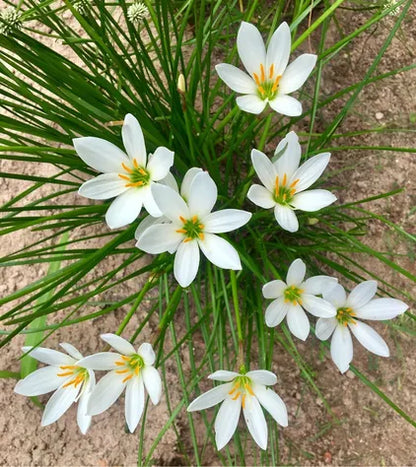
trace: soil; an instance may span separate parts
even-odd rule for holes
[[[416,438],[414,429],[394,412],[350,371],[341,376],[323,348],[313,336],[298,346],[298,350],[314,371],[315,381],[332,410],[332,416],[285,353],[276,349],[275,371],[280,379],[276,390],[287,404],[290,418],[289,427],[280,431],[279,445],[282,463],[292,465],[416,465]],[[15,379],[0,379],[0,465],[42,465],[49,466],[82,465],[107,466],[136,464],[140,430],[133,435],[124,432],[123,399],[119,401],[105,413],[95,418],[87,435],[81,435],[76,424],[75,407],[53,424],[45,428],[40,427],[41,411],[27,398],[14,394]],[[338,188],[339,202],[349,202],[401,187],[405,190],[391,199],[375,201],[365,206],[381,214],[410,232],[415,233],[416,177],[416,157],[411,152],[358,150],[334,151],[330,167],[334,170],[347,165],[352,168],[341,176],[330,179]],[[338,132],[343,133],[378,127],[416,129],[416,70],[412,70],[366,86],[353,110],[343,122]],[[413,338],[382,323],[374,326],[388,342],[392,356],[388,359],[375,358],[355,343],[354,363],[411,417],[416,418],[416,366]],[[322,92],[329,95],[363,77],[393,25],[395,17],[391,16],[352,42],[324,69]],[[59,342],[71,342],[88,354],[102,349],[98,337],[100,333],[116,330],[129,308],[123,307],[115,312],[79,325],[65,327],[50,335],[45,346],[57,349]],[[416,5],[413,5],[402,27],[379,65],[377,72],[383,73],[415,62],[416,40]],[[414,272],[414,251],[379,222],[372,222],[365,242],[375,249],[390,252],[392,261]],[[396,131],[388,133],[375,133],[334,140],[333,145],[414,147],[415,133]],[[13,266],[1,270],[0,290],[3,297],[45,275],[46,267],[39,266],[28,268]],[[410,296],[416,296],[416,285],[369,256],[356,255],[356,261]],[[177,436],[170,428],[162,438],[153,455],[155,465],[178,465],[186,462],[177,452]],[[150,414],[144,437],[144,453],[149,449],[155,437],[167,420],[166,400],[155,406],[149,405]],[[18,371],[23,340],[20,335],[0,353],[1,370]],[[41,233],[22,231],[8,237],[0,246],[2,256],[34,241]],[[340,9],[337,16],[341,30],[345,34],[357,28],[368,17],[368,13]],[[6,202],[19,191],[30,186],[28,182],[8,180],[2,182],[0,202]],[[174,368],[168,365],[166,370],[171,402],[176,404],[181,397]],[[102,300],[122,299],[143,284],[125,283]],[[1,161],[1,170],[35,174],[32,166]],[[337,105],[318,115],[319,131],[341,106],[337,101]],[[137,326],[145,312],[136,314],[123,333],[127,338]],[[207,466],[218,463],[215,451],[209,451],[203,461]],[[143,339],[150,338],[156,326],[152,319],[143,332]],[[339,39],[340,32],[334,26],[327,38],[333,42]],[[110,257],[105,267],[114,267],[118,261]],[[177,425],[186,424],[186,417],[183,410]],[[54,168],[42,168],[42,175],[53,174]],[[404,317],[399,322],[411,326],[408,318]],[[63,46],[55,42],[56,49]]]

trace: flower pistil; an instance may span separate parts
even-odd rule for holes
[[[280,183],[278,174],[275,179],[274,200],[277,203],[283,205],[287,205],[291,202],[293,197],[296,192],[296,186],[299,181],[299,179],[294,180],[288,187],[287,184],[287,176],[285,172]]]
[[[144,168],[139,165],[136,159],[133,159],[133,168],[129,167],[123,162],[121,165],[123,169],[126,173],[122,174],[117,174],[120,178],[127,181],[125,187],[142,187],[149,184],[150,179],[150,175],[148,171]]]
[[[274,64],[270,65],[269,70],[268,76],[266,78],[266,70],[262,62],[260,65],[260,73],[253,73],[253,77],[257,87],[259,97],[263,100],[268,99],[272,99],[276,96],[279,85],[279,82],[282,76],[278,75],[274,78]]]
[[[336,318],[339,324],[346,326],[349,324],[356,324],[356,320],[352,317],[356,316],[356,314],[350,307],[341,307],[337,309],[337,313]]]
[[[121,360],[122,361],[118,360],[114,363],[121,368],[115,371],[118,374],[126,374],[122,382],[124,383],[129,380],[134,376],[138,376],[140,371],[144,366],[144,362],[142,357],[138,354],[134,354],[129,356],[121,355]]]
[[[60,377],[75,376],[67,382],[61,387],[65,388],[74,385],[75,388],[80,384],[87,380],[89,376],[86,368],[80,367],[76,365],[61,365],[59,368],[64,371],[62,373],[58,373],[57,376]]]
[[[244,410],[245,404],[246,395],[248,392],[251,396],[255,395],[251,387],[252,382],[250,378],[246,376],[239,376],[234,379],[233,386],[229,392],[229,396],[230,394],[232,400],[237,400],[241,395],[241,403]]]
[[[203,230],[205,226],[200,221],[195,214],[191,219],[186,219],[182,216],[179,217],[184,226],[180,229],[175,232],[184,234],[187,238],[183,242],[188,242],[198,238],[201,240],[204,240],[204,235]]]
[[[301,294],[305,291],[293,285],[290,285],[292,286],[286,288],[284,292],[284,302],[287,303],[291,302],[294,305],[298,305],[296,304],[302,305]]]

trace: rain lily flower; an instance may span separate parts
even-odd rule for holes
[[[244,417],[249,431],[255,441],[264,451],[267,447],[268,427],[261,406],[271,415],[276,422],[282,426],[288,426],[287,408],[281,398],[267,386],[276,384],[277,379],[274,373],[264,370],[256,370],[241,374],[231,371],[219,370],[207,377],[225,383],[210,390],[196,398],[188,407],[189,412],[207,409],[222,402],[216,417],[214,426],[217,449],[221,449],[229,442],[237,427],[242,407]]]
[[[274,215],[279,225],[285,230],[292,232],[297,232],[299,225],[294,209],[310,212],[318,211],[334,202],[336,198],[331,192],[321,189],[306,190],[320,177],[330,160],[330,153],[321,153],[311,158],[299,167],[301,155],[301,150],[296,133],[290,132],[277,146],[275,154],[284,153],[273,163],[264,153],[254,148],[251,153],[252,162],[257,175],[264,186],[257,184],[252,185],[246,196],[255,204],[266,209],[274,208]]]
[[[304,262],[298,258],[292,262],[288,270],[286,278],[286,283],[281,280],[274,280],[264,285],[262,290],[263,296],[267,299],[274,299],[267,308],[265,314],[265,321],[268,327],[274,327],[280,324],[286,316],[288,326],[292,334],[302,340],[306,340],[310,331],[310,324],[307,316],[304,310],[317,317],[330,318],[335,317],[336,313],[336,309],[332,304],[325,300],[316,296],[322,294],[336,285],[338,279],[323,275],[315,276],[305,280],[306,267]]]
[[[143,343],[137,351],[128,341],[117,335],[109,333],[101,335],[102,339],[120,353],[110,352],[102,352],[84,358],[80,363],[88,368],[98,370],[111,370],[97,384],[93,390],[87,410],[89,416],[97,415],[108,409],[118,398],[126,388],[125,409],[125,419],[130,432],[134,432],[141,418],[145,403],[145,387],[153,404],[158,404],[160,400],[162,387],[159,373],[153,366],[155,359],[155,354],[150,343]]]
[[[164,147],[160,147],[147,158],[145,144],[141,128],[136,118],[130,114],[126,114],[122,130],[122,138],[127,154],[108,141],[94,137],[85,137],[73,139],[73,144],[78,154],[84,162],[93,168],[104,173],[82,184],[79,190],[79,194],[90,199],[102,200],[116,197],[106,212],[106,222],[110,228],[118,228],[131,223],[137,218],[143,205],[151,216],[157,217],[162,214],[155,202],[151,190],[151,186],[164,179],[168,174],[173,162],[174,156],[173,152]]]
[[[152,225],[140,234],[136,246],[148,253],[157,254],[167,251],[171,253],[176,252],[174,263],[174,275],[179,284],[183,287],[187,287],[195,278],[199,265],[201,248],[203,253],[212,263],[221,268],[237,270],[241,269],[241,264],[238,253],[230,243],[214,234],[232,231],[247,223],[252,214],[243,210],[229,209],[211,212],[217,199],[217,187],[208,173],[193,167],[185,176],[181,189],[181,195],[168,186],[156,185],[152,187],[153,195],[162,213],[171,222]]]
[[[281,114],[289,116],[299,116],[302,112],[302,105],[298,100],[288,95],[301,87],[309,76],[316,63],[317,56],[313,54],[304,54],[295,59],[288,67],[291,45],[291,36],[289,27],[286,22],[282,23],[274,33],[266,50],[261,34],[255,26],[249,23],[242,22],[237,35],[237,47],[239,56],[248,74],[232,65],[223,63],[216,66],[216,70],[221,79],[233,90],[244,95],[237,98],[236,102],[240,109],[255,114],[262,113],[268,102],[272,109]]]
[[[81,432],[85,435],[91,423],[91,417],[87,413],[87,405],[95,385],[95,379],[94,372],[79,363],[83,357],[77,349],[68,343],[61,343],[61,347],[68,353],[66,354],[58,351],[40,347],[23,347],[23,351],[39,361],[48,365],[33,372],[17,383],[14,389],[16,393],[27,396],[36,396],[55,391],[47,403],[42,418],[41,425],[46,426],[56,421],[68,410],[72,403],[78,401],[77,422]]]
[[[378,356],[389,357],[389,350],[386,343],[377,332],[360,320],[386,320],[394,318],[407,310],[408,306],[400,300],[389,298],[373,298],[377,290],[377,281],[370,280],[357,285],[348,296],[341,284],[323,292],[323,297],[335,307],[337,312],[334,318],[321,318],[317,321],[316,330],[316,336],[322,340],[326,340],[332,335],[330,350],[332,359],[342,374],[346,372],[353,357],[353,345],[350,330],[366,349]]]

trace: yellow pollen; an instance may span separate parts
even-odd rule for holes
[[[245,402],[246,394],[243,394],[242,399],[242,406],[244,410],[245,407]]]
[[[122,355],[122,357],[121,355],[122,360],[126,361],[130,361],[130,357]]]
[[[184,223],[186,223],[186,219],[182,216],[179,216],[179,219]]]
[[[296,193],[296,189],[291,189],[290,192],[290,196],[292,196]]]
[[[125,377],[122,381],[122,383],[124,383],[129,380],[133,377],[133,374],[129,374],[129,375]]]
[[[283,177],[282,185],[285,186],[287,181],[287,177],[286,172]]]
[[[261,76],[261,82],[264,82],[265,80],[265,72],[263,64],[260,64]]]
[[[277,89],[279,84],[280,78],[281,80],[281,75],[280,75],[278,76],[277,76],[274,83],[272,87],[272,92],[275,92]]]
[[[230,395],[234,393],[236,390],[236,386],[233,386],[231,390],[229,392]]]
[[[140,370],[140,367],[138,366],[137,365],[134,371],[136,375],[138,375]]]
[[[129,371],[129,369],[127,368],[122,370],[118,370],[114,371],[118,374],[122,374],[130,372]]]
[[[145,176],[146,174],[147,176],[147,172],[142,168],[139,168],[138,170],[140,174]]]
[[[241,393],[238,391],[232,398],[232,400],[234,400],[238,399],[239,396],[240,398]]]
[[[260,87],[260,81],[258,75],[255,73],[253,73],[253,76],[255,81],[258,87],[259,85]]]
[[[294,188],[299,181],[301,179],[297,179],[295,180],[290,184],[290,188]]]
[[[63,370],[68,369],[75,369],[76,367],[76,365],[63,365],[59,367],[59,368]]]
[[[136,158],[133,159],[133,164],[136,169],[140,168],[139,167],[138,163],[137,162]],[[144,170],[142,169],[139,170],[140,173],[144,173],[142,172],[140,172],[140,170]]]
[[[198,223],[198,228],[203,229],[204,229],[204,224],[200,223],[199,225]]]
[[[283,193],[282,197],[285,202],[287,195],[286,193]]]
[[[130,174],[133,174],[133,170],[130,168],[124,163],[121,164],[124,170]]]
[[[136,181],[138,182],[130,183],[129,183],[124,186],[129,187],[134,187],[143,186],[144,184],[144,182],[142,181]]]
[[[126,364],[124,362],[116,361],[115,364],[119,366],[123,366]]]
[[[73,375],[73,371],[67,371],[69,372],[61,373],[57,374],[57,376],[62,377]]]
[[[195,225],[197,223],[198,219],[198,218],[195,214],[192,218],[192,221]]]
[[[274,74],[274,64],[272,64],[271,66],[270,64],[269,73],[269,78],[272,79]]]
[[[117,175],[122,179],[127,181],[130,182],[130,178],[128,176],[120,174]]]
[[[249,384],[245,384],[244,386],[247,391],[247,393],[248,391],[250,395],[254,396],[254,392],[252,390],[251,386]]]
[[[178,233],[181,233],[186,234],[186,230],[182,228],[175,231]]]
[[[202,232],[201,231],[198,235],[198,236],[203,242],[204,238],[204,233]]]
[[[265,94],[265,92],[264,88],[260,85],[258,86],[258,90],[259,90],[261,94]]]
[[[189,237],[185,239],[184,242],[185,243],[189,242],[193,239]]]

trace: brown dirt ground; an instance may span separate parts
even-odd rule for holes
[[[290,426],[280,432],[281,461],[285,464],[306,465],[416,465],[416,439],[414,429],[391,410],[350,372],[342,377],[313,336],[307,342],[298,345],[298,350],[315,371],[316,383],[329,403],[338,421],[331,418],[320,400],[301,377],[293,362],[277,349],[274,369],[279,375],[278,391],[289,408]],[[95,418],[87,436],[81,436],[76,425],[74,407],[56,423],[46,428],[40,428],[41,412],[29,399],[13,394],[14,380],[0,380],[0,465],[98,465],[136,465],[138,436],[123,433],[123,408],[121,400],[107,412]],[[414,154],[404,152],[336,151],[330,164],[335,169],[349,164],[354,167],[335,183],[343,187],[338,193],[341,202],[358,199],[403,186],[405,191],[391,200],[373,202],[370,207],[415,234],[415,193],[416,163]],[[340,130],[344,132],[383,126],[390,128],[415,128],[416,106],[416,71],[412,70],[368,86],[361,95],[353,111],[343,122]],[[354,362],[395,402],[416,419],[416,364],[411,337],[380,323],[376,328],[387,339],[393,356],[389,359],[376,359],[355,344]],[[367,70],[395,20],[391,17],[353,42],[324,70],[323,93],[329,94],[359,80]],[[47,346],[55,349],[59,342],[73,342],[87,354],[100,349],[98,334],[116,329],[128,308],[121,308],[116,313],[75,326],[63,328],[48,339]],[[416,5],[413,6],[402,29],[389,48],[377,71],[383,72],[414,63],[416,46]],[[410,270],[414,269],[414,253],[387,229],[375,221],[370,227],[366,242],[375,248],[391,252],[391,259]],[[0,289],[3,296],[39,278],[46,272],[44,267],[10,267],[1,271]],[[393,132],[338,140],[332,144],[346,144],[415,147],[413,133]],[[394,274],[374,259],[357,255],[356,260],[401,289],[415,296],[416,286],[405,278]],[[176,455],[176,435],[169,429],[154,453],[155,464],[169,465],[184,462]],[[162,401],[158,407],[149,406],[151,424],[145,431],[145,451],[167,419],[166,403]],[[19,336],[1,352],[1,369],[17,371],[22,340]],[[21,232],[10,237],[0,245],[2,256],[34,240],[39,233]],[[367,14],[339,10],[337,17],[344,32],[351,31],[364,22]],[[12,180],[2,181],[0,201],[5,202],[29,184]],[[120,299],[141,285],[129,283],[113,290],[107,299]],[[175,388],[176,375],[173,367],[167,366],[167,378],[173,403],[181,398]],[[33,167],[1,160],[1,168],[23,173],[33,173]],[[333,108],[319,114],[319,124],[322,128],[337,109]],[[138,312],[123,334],[128,337],[137,326],[142,316]],[[144,338],[151,335],[157,323],[151,322],[144,332]],[[340,33],[334,27],[328,39],[335,41]],[[205,464],[216,465],[215,453],[213,457],[205,458]],[[110,259],[106,267],[113,267],[115,260]],[[183,413],[179,425],[187,421]]]

